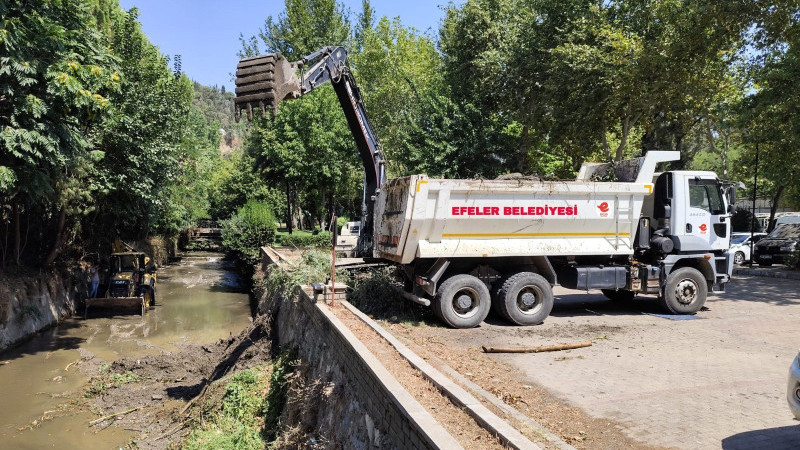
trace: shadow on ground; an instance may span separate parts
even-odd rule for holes
[[[800,448],[800,424],[797,425],[744,432],[726,438],[722,440],[722,450],[766,449],[775,450],[792,450]]]

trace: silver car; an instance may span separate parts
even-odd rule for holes
[[[793,361],[789,373],[787,396],[787,400],[790,408],[795,417],[800,421],[800,352],[797,357]]]

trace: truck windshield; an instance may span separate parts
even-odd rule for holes
[[[775,238],[779,238],[783,239],[790,238],[796,238],[800,237],[800,223],[793,223],[791,224],[784,224],[780,225],[774,230],[772,232],[768,237]]]
[[[703,179],[690,179],[689,184],[690,206],[696,208],[702,209],[714,215],[724,214],[722,195],[716,181],[717,180]]]

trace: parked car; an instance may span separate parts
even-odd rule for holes
[[[800,243],[800,223],[784,223],[775,228],[768,236],[761,239],[754,247],[755,253],[754,261],[761,266],[769,266],[775,263],[784,263],[786,256],[798,249],[798,243]]]
[[[751,241],[753,245],[768,234],[762,232],[752,234],[749,232],[734,232],[731,237],[731,245],[729,250],[729,254],[734,254],[734,264],[740,264],[750,260],[751,254]]]
[[[790,409],[796,418],[800,420],[800,354],[797,355],[793,361],[789,371],[789,376],[787,394],[787,399]]]

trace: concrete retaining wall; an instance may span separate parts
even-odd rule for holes
[[[316,432],[347,448],[385,448],[408,449],[461,448],[459,444],[441,426],[392,376],[343,323],[339,321],[325,304],[315,302],[309,292],[304,291],[294,300],[277,300],[271,309],[274,315],[273,327],[281,346],[291,347],[297,356],[312,368],[308,378],[325,384],[324,392],[315,408],[315,421]]]
[[[76,287],[70,275],[54,271],[31,276],[17,277],[0,276],[0,352],[12,346],[28,337],[69,317],[75,312]]]

